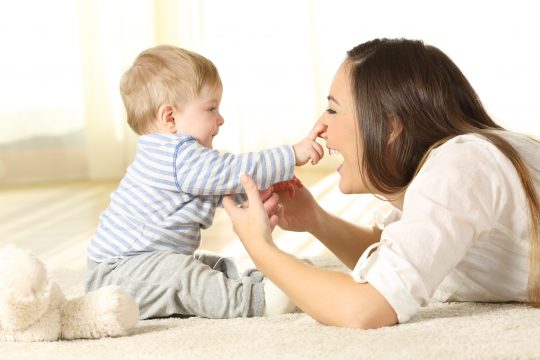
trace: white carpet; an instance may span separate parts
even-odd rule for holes
[[[447,359],[540,359],[540,311],[520,304],[433,303],[419,312],[409,323],[392,327],[366,331],[323,326],[302,313],[264,318],[217,320],[195,318],[183,319],[177,318],[142,321],[125,337],[50,343],[0,343],[0,360],[35,359],[97,359],[101,360],[174,359],[254,359],[258,360],[275,359]],[[388,211],[388,206],[372,197],[363,195],[354,196],[341,194],[337,186],[339,179],[337,173],[324,178],[310,189],[324,208],[350,221],[367,224],[377,209]],[[86,241],[74,239],[72,243],[63,244],[64,248],[55,247],[41,256],[52,271],[54,277],[68,296],[77,296],[83,293],[83,272],[76,270],[84,266]],[[279,246],[286,251],[301,256],[325,253],[322,245],[312,239],[308,234],[276,231],[274,235]],[[316,265],[344,270],[332,256],[313,258]],[[237,239],[222,251],[224,255],[238,256],[244,252],[242,246]],[[240,256],[239,265],[244,267],[249,265],[245,257]]]
[[[540,311],[521,304],[434,303],[424,308],[407,324],[367,331],[332,327],[321,325],[302,313],[262,318],[219,320],[195,318],[182,319],[177,318],[141,321],[126,337],[49,343],[0,343],[0,360],[31,359],[198,359],[366,359],[540,359]],[[74,296],[82,293],[83,273],[74,271],[60,271],[53,274],[67,295]],[[315,264],[342,270],[331,257],[315,258]]]

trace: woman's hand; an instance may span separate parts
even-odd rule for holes
[[[278,221],[278,217],[281,211],[282,206],[279,202],[279,198],[274,189],[275,185],[263,190],[259,190],[259,196],[267,213],[268,218],[270,219],[270,225],[271,231],[273,231]],[[238,207],[246,208],[249,206],[249,202],[247,200]],[[290,187],[293,185],[287,185]]]
[[[281,206],[278,210],[279,220],[278,224],[282,229],[292,231],[305,231],[312,232],[313,228],[319,225],[321,215],[324,211],[320,207],[308,189],[304,187],[300,180],[295,177],[291,181],[287,182],[287,186],[276,186],[280,183],[274,185],[274,190],[279,196],[279,201]]]
[[[271,233],[273,228],[279,219],[276,213],[267,212],[262,200],[256,184],[248,174],[243,174],[239,177],[248,198],[239,208],[235,203],[231,195],[224,196],[223,205],[233,224],[233,229],[249,252],[251,253],[255,247],[267,244],[273,244]],[[273,193],[269,199],[277,202],[277,196]]]
[[[294,177],[290,180],[279,182],[275,184],[270,188],[273,192],[277,193],[282,192],[286,192],[288,195],[293,196],[295,195],[295,188],[302,188],[303,186],[302,182],[295,176],[292,176]]]

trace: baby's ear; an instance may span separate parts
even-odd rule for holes
[[[158,110],[157,119],[157,125],[160,131],[171,133],[176,133],[177,131],[176,126],[176,122],[174,116],[175,109],[173,105],[166,104],[161,106]]]

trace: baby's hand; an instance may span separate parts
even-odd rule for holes
[[[300,166],[306,164],[310,159],[312,165],[316,165],[323,156],[324,152],[321,145],[314,140],[312,140],[307,138],[292,146],[294,151],[296,160],[295,165]]]
[[[312,166],[313,165],[317,164],[324,155],[324,151],[321,145],[316,142],[316,139],[320,137],[326,140],[326,126],[318,121],[308,135],[306,139],[303,140],[297,144],[293,145],[294,150],[296,159],[296,165],[299,166],[304,165],[307,161],[311,159]]]
[[[296,166],[300,166],[306,164],[310,159],[312,165],[317,164],[324,154],[323,147],[313,139],[307,138],[292,146],[295,154]]]
[[[324,151],[321,145],[315,141],[319,137],[323,137],[322,134],[326,134],[326,126],[322,124],[317,123],[309,133],[308,137],[301,141],[297,144],[293,145],[294,155],[296,158],[296,166],[304,165],[306,163],[311,159],[311,164],[314,165],[318,163],[324,155]]]

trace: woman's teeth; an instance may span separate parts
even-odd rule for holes
[[[330,148],[328,148],[328,151],[329,155],[336,155],[341,153],[338,150]]]

